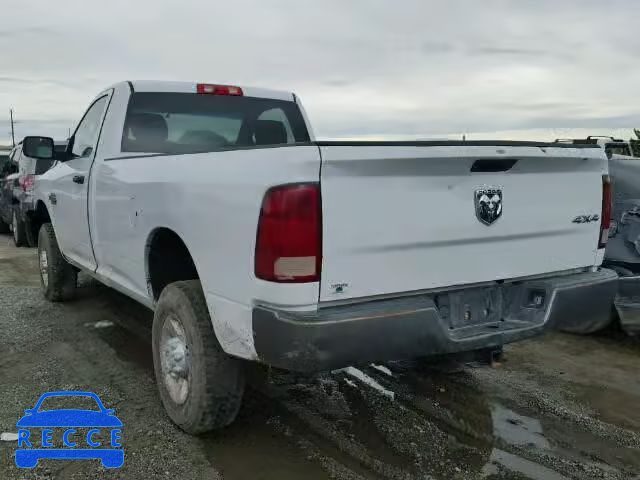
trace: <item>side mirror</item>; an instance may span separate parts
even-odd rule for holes
[[[49,137],[28,136],[23,139],[23,153],[28,157],[47,160],[53,159],[54,153],[54,143],[53,139]]]

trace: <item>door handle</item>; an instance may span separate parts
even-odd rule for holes
[[[83,175],[74,175],[72,179],[74,183],[80,184],[84,184],[85,178],[85,176]]]

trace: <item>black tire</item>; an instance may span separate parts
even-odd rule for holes
[[[242,361],[227,355],[222,349],[215,335],[200,282],[196,280],[174,282],[165,287],[161,294],[155,310],[152,333],[153,358],[155,374],[162,402],[171,420],[188,434],[198,434],[227,426],[235,419],[241,406],[245,382]],[[174,401],[167,385],[169,374],[165,377],[166,366],[163,366],[161,355],[161,342],[163,330],[170,317],[179,322],[184,334],[186,348],[188,393],[182,402]]]
[[[572,322],[564,321],[559,330],[567,333],[583,335],[592,334],[605,329],[614,321],[615,317],[612,315],[605,315],[600,318],[595,318],[590,322],[584,322],[583,318]]]
[[[24,222],[20,219],[17,208],[12,211],[12,223],[13,237],[16,247],[21,247],[26,245],[27,243],[25,228]]]
[[[10,232],[10,228],[9,224],[5,223],[1,218],[0,221],[0,234],[4,233],[8,233]]]
[[[25,234],[26,244],[29,248],[33,248],[37,247],[38,243],[38,237],[39,231],[35,229],[33,225],[31,219],[27,218],[24,223]]]
[[[51,223],[46,223],[41,226],[38,238],[38,263],[41,282],[45,298],[53,302],[60,302],[72,299],[75,295],[77,284],[77,272],[64,258],[60,252],[54,230]],[[42,253],[46,252],[46,270],[43,270],[43,264]]]

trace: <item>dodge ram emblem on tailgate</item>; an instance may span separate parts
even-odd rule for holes
[[[475,190],[475,209],[478,220],[485,225],[491,225],[502,215],[502,190],[495,188],[483,188]]]

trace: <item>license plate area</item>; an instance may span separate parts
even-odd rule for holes
[[[448,324],[451,330],[482,325],[500,324],[504,317],[503,286],[493,286],[466,290],[436,295],[435,302],[439,310],[440,315]]]

